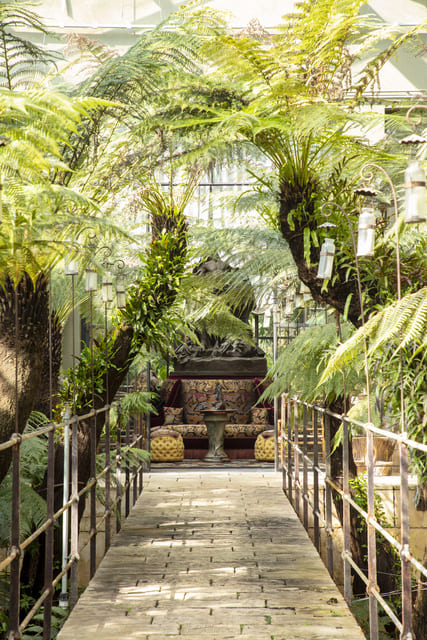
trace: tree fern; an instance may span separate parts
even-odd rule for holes
[[[30,28],[46,34],[46,29],[38,16],[28,8],[33,6],[33,3],[22,1],[1,0],[0,5],[0,86],[12,90],[27,88],[34,84],[35,75],[46,71],[52,63],[56,56],[19,35],[19,30]]]
[[[304,400],[310,402],[319,401],[320,398],[326,398],[326,402],[333,402],[337,397],[342,396],[344,382],[343,373],[345,373],[345,380],[347,392],[351,389],[354,394],[363,384],[359,372],[362,367],[349,367],[343,366],[334,370],[325,383],[321,374],[329,353],[337,347],[338,339],[335,323],[306,328],[282,351],[276,362],[270,369],[268,374],[271,382],[263,396],[272,399],[283,393],[297,394]],[[350,330],[348,325],[343,325],[344,336],[348,335]]]
[[[393,344],[395,350],[405,348],[412,343],[418,343],[422,346],[427,345],[427,287],[423,287],[417,291],[404,296],[401,301],[397,301],[372,316],[364,326],[360,328],[345,342],[340,346],[330,359],[322,377],[322,381],[326,380],[340,369],[356,359],[363,353],[364,338],[369,342],[368,356],[375,356],[379,350]]]

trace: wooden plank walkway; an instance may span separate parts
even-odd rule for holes
[[[232,470],[192,471],[146,473],[144,490],[132,512],[59,635],[61,640],[364,640],[364,636],[331,579],[311,542],[281,489],[281,475],[269,470],[236,471]]]

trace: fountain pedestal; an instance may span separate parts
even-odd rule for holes
[[[224,432],[230,410],[206,410],[203,413],[208,435],[209,449],[207,454],[204,458],[204,461],[209,462],[222,462],[230,460],[224,450]]]

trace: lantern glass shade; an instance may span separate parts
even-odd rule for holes
[[[321,248],[319,264],[318,269],[317,278],[322,279],[330,279],[332,274],[333,262],[334,258],[335,250],[334,240],[330,238],[325,238]]]
[[[111,302],[113,299],[113,288],[111,280],[112,279],[108,276],[103,276],[102,285],[102,299],[104,303]]]
[[[425,173],[420,163],[417,159],[411,159],[405,172],[405,185],[406,189],[405,196],[405,223],[418,223],[426,221],[427,217],[426,184],[426,178]]]
[[[117,306],[119,308],[124,308],[126,305],[126,290],[124,280],[124,276],[120,273],[117,278],[116,288]]]
[[[369,256],[374,256],[375,236],[375,215],[372,208],[363,208],[359,217],[358,232],[357,257]]]
[[[303,306],[303,297],[301,293],[296,293],[295,296],[295,308],[298,309],[302,308]]]
[[[77,275],[79,272],[79,266],[77,261],[70,253],[65,260],[64,267],[65,276],[66,275]]]
[[[117,308],[122,309],[126,307],[126,292],[124,291],[119,291],[117,288],[116,292],[117,300]]]
[[[90,292],[91,291],[96,291],[97,289],[97,272],[93,269],[86,268],[85,279],[85,290]]]

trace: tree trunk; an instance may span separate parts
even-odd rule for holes
[[[9,278],[0,289],[0,442],[6,442],[14,432],[22,433],[33,408],[40,384],[43,358],[46,348],[46,340],[48,321],[48,283],[44,274],[39,275],[34,285],[28,273],[24,273],[16,286]],[[0,453],[0,483],[8,471],[11,458],[11,448]]]
[[[330,281],[327,289],[323,290],[323,281],[317,278],[317,265],[319,258],[320,250],[312,245],[310,259],[312,264],[316,266],[308,266],[304,251],[304,229],[315,230],[317,225],[314,209],[315,197],[319,182],[314,178],[310,176],[305,184],[290,184],[283,180],[280,186],[280,208],[279,219],[282,236],[287,242],[298,271],[298,276],[309,288],[313,299],[320,304],[327,303],[343,315],[348,297],[352,293],[350,304],[347,311],[349,320],[359,328],[361,315],[356,277],[347,278],[347,268],[341,272],[336,268],[337,277],[334,282]],[[295,210],[301,211],[304,207],[304,212],[298,217],[294,215],[291,222],[288,215]]]
[[[304,184],[291,184],[284,180],[280,183],[280,208],[279,217],[282,236],[287,242],[296,265],[300,279],[308,286],[315,301],[328,304],[343,315],[350,293],[351,297],[347,312],[348,318],[356,328],[361,325],[361,312],[356,277],[348,277],[347,270],[335,267],[336,278],[328,283],[327,289],[323,290],[323,282],[317,278],[317,267],[311,266],[307,263],[304,248],[304,229],[314,230],[317,226],[314,207],[318,185],[316,178],[309,176]],[[363,570],[367,573],[366,548],[366,528],[356,510],[350,507],[351,551],[353,558]],[[397,588],[393,574],[395,560],[390,547],[386,544],[378,547],[378,583],[382,592],[388,592]],[[340,444],[331,455],[331,470],[332,480],[342,488],[342,448]],[[356,573],[353,584],[353,592],[359,594],[365,593],[366,586]],[[343,511],[342,498],[334,492],[334,501],[339,518],[343,523]],[[343,413],[344,406],[342,398],[338,398],[330,406],[331,410],[339,414]],[[349,469],[350,477],[357,477],[357,470],[350,446]],[[317,265],[319,258],[319,249],[311,245],[310,264]],[[331,442],[340,427],[340,421],[331,418]],[[370,290],[369,297],[372,303],[376,302],[377,291]],[[301,212],[290,220],[289,214],[295,211]]]
[[[51,350],[49,350],[49,332],[46,338],[46,347],[43,353],[43,360],[40,385],[34,407],[34,410],[42,413],[51,419],[51,407],[53,412],[58,401],[59,378],[62,358],[62,347],[63,329],[55,312],[51,313]]]

